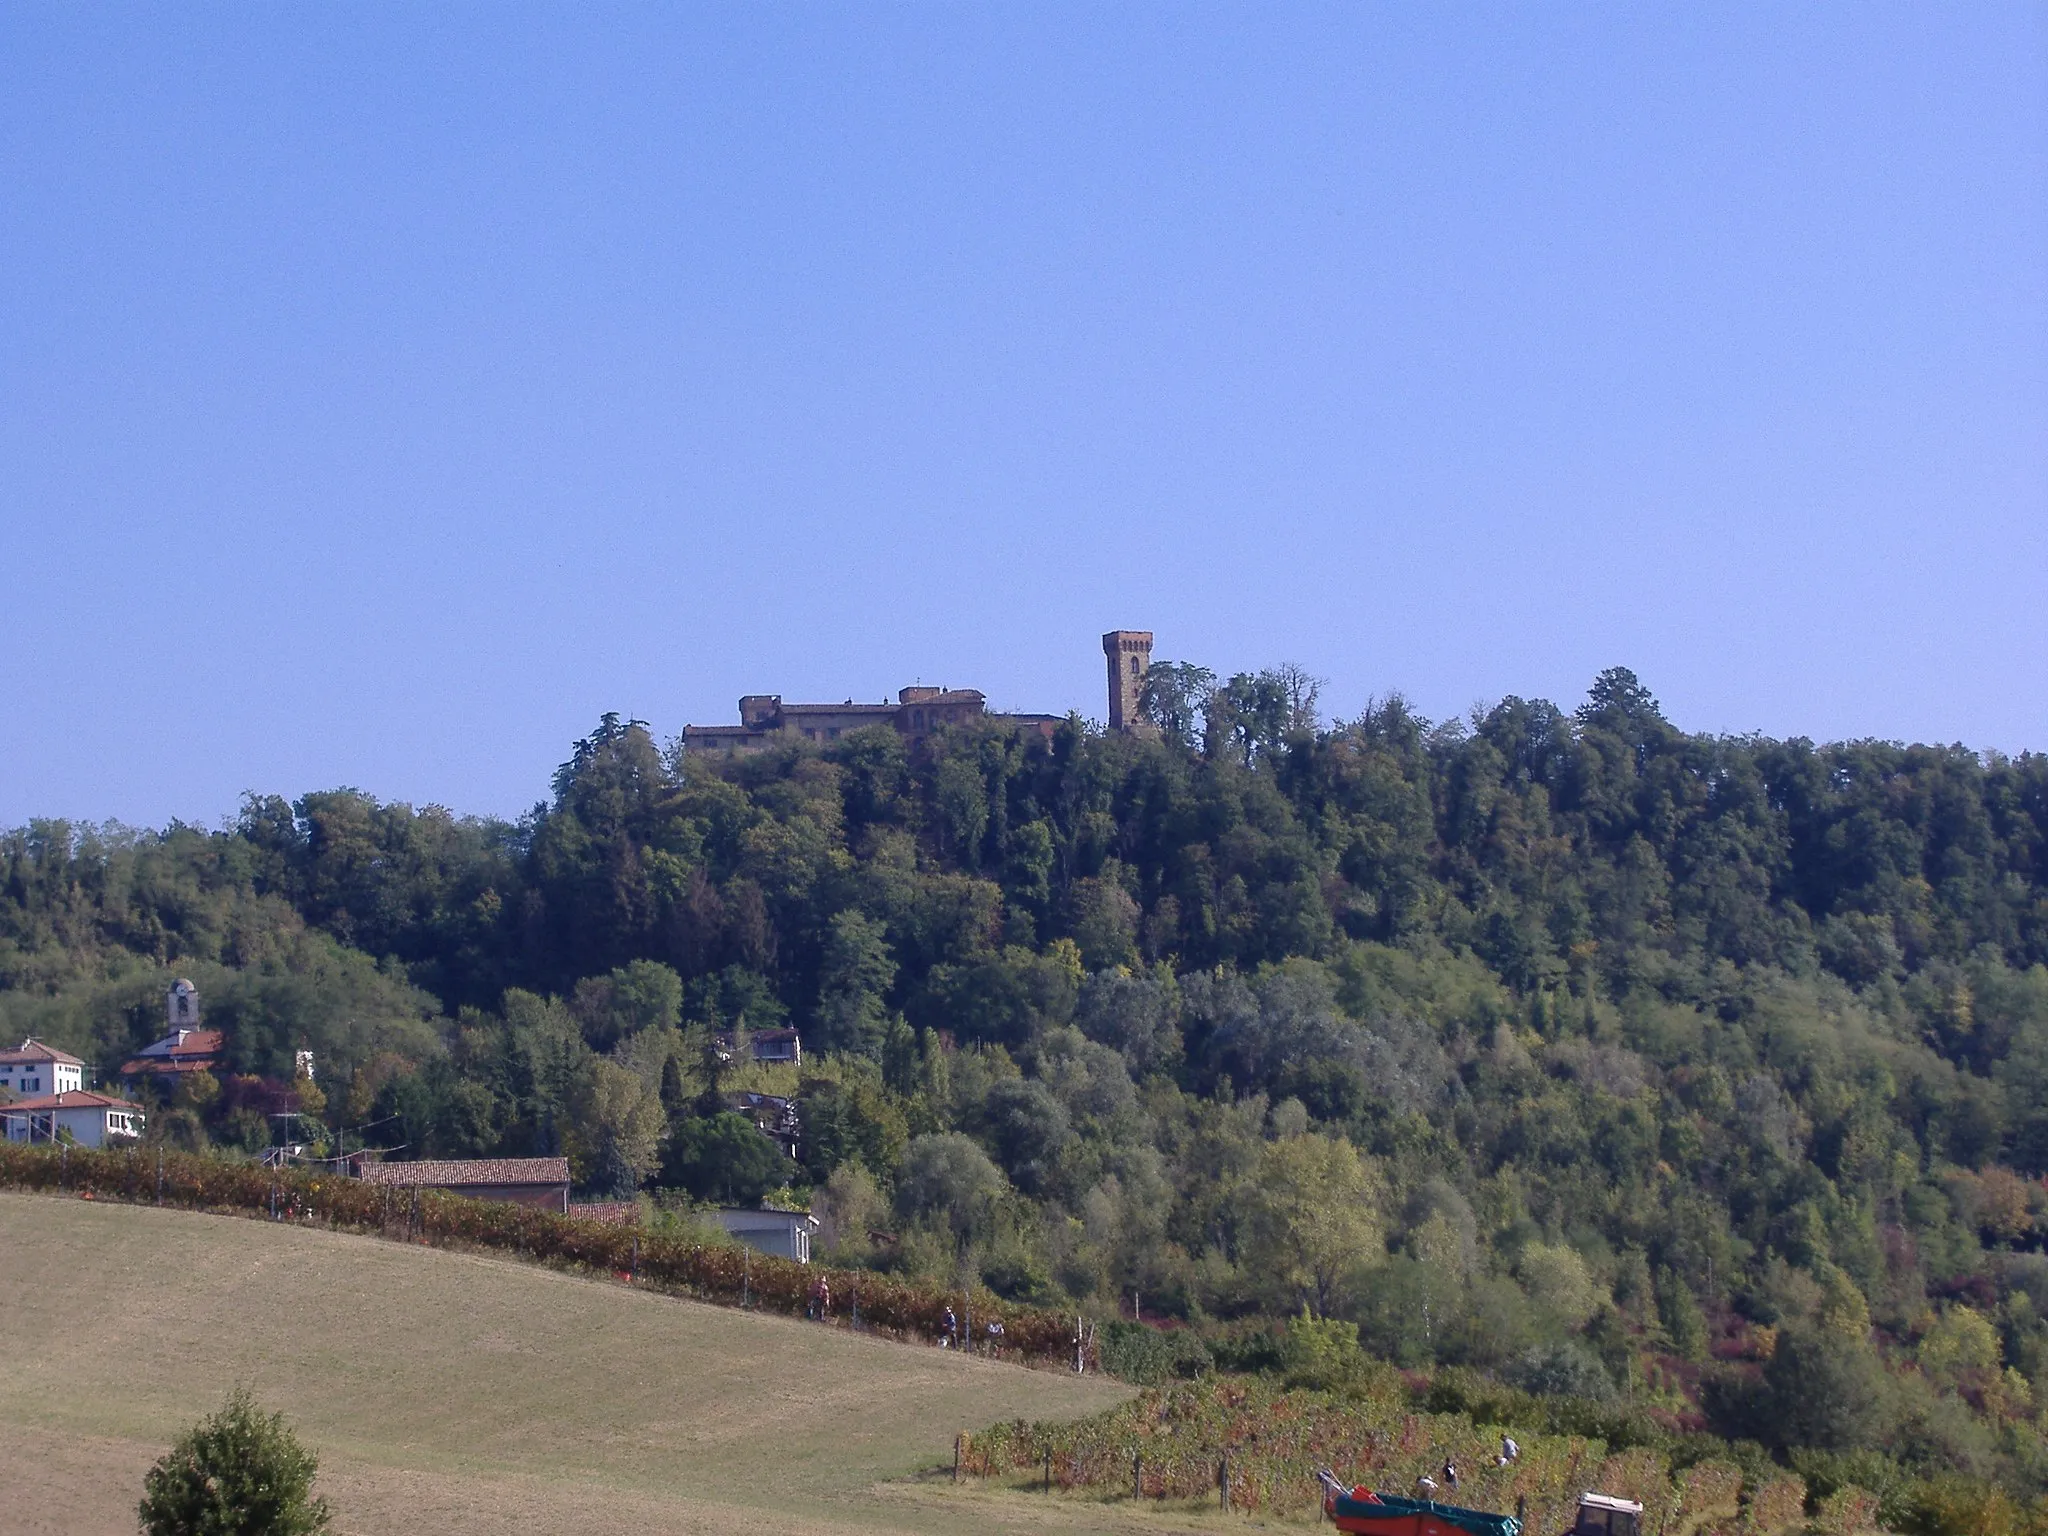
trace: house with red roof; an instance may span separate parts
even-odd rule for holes
[[[57,1142],[65,1133],[78,1146],[98,1148],[107,1144],[110,1139],[140,1137],[146,1120],[141,1107],[127,1100],[92,1091],[70,1090],[0,1103],[0,1133],[13,1142]]]
[[[83,1090],[84,1064],[81,1059],[42,1043],[30,1036],[17,1048],[0,1051],[0,1092],[30,1097]]]

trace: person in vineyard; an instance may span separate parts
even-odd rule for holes
[[[1504,1433],[1501,1442],[1501,1450],[1496,1462],[1497,1466],[1505,1468],[1517,1462],[1521,1453],[1521,1449],[1516,1441]]]
[[[1460,1482],[1460,1476],[1453,1460],[1447,1458],[1441,1470],[1440,1475],[1444,1484],[1454,1492],[1458,1489]]]
[[[954,1311],[949,1304],[944,1311],[941,1334],[940,1345],[944,1348],[956,1347],[958,1328],[958,1321]]]

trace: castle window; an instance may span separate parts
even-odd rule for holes
[[[1140,662],[1138,657],[1134,653],[1130,659],[1130,671],[1133,676],[1139,675],[1140,669]]]

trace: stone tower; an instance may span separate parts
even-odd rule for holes
[[[1153,635],[1149,632],[1119,630],[1104,634],[1102,642],[1107,661],[1109,729],[1128,734],[1144,734],[1148,725],[1140,709],[1140,697],[1153,645]]]

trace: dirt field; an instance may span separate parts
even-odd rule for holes
[[[772,1317],[688,1303],[508,1262],[249,1221],[0,1193],[0,1313],[7,1343],[0,1383],[0,1528],[14,1536],[131,1534],[142,1474],[172,1439],[241,1380],[291,1418],[322,1460],[320,1484],[351,1536],[482,1532],[799,1533],[1185,1530],[1211,1521],[1014,1493],[962,1492],[915,1475],[949,1460],[953,1433],[1003,1418],[1087,1414],[1124,1395],[1115,1383],[1001,1366]]]

